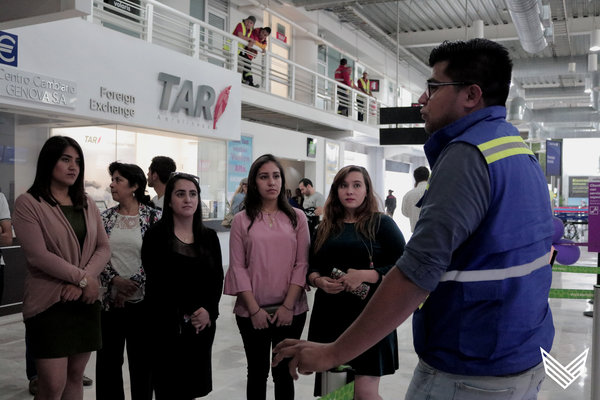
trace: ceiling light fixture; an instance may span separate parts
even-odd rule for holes
[[[600,51],[600,29],[595,29],[591,34],[590,47],[589,51]]]
[[[597,56],[599,56],[595,53],[591,54],[588,54],[588,72],[596,72],[598,68],[598,60]]]

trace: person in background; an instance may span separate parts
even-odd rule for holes
[[[303,204],[303,208],[308,220],[311,237],[314,233],[316,227],[319,223],[321,215],[323,215],[323,207],[325,203],[325,199],[323,195],[315,190],[311,180],[307,178],[303,178],[299,183],[298,187],[304,197]]]
[[[152,199],[153,205],[161,211],[163,207],[165,188],[166,184],[171,174],[176,171],[176,164],[172,158],[164,156],[157,156],[153,158],[148,170],[147,180],[148,186],[153,188],[157,194]]]
[[[309,233],[306,218],[303,212],[290,206],[284,194],[285,178],[281,164],[272,154],[266,154],[256,159],[250,168],[244,212],[234,215],[230,237],[230,265],[226,275],[224,293],[230,295],[237,296],[234,311],[246,354],[248,370],[246,396],[247,400],[265,400],[266,396],[271,357],[271,348],[285,338],[300,338],[304,326],[308,305],[305,290],[309,243]],[[283,363],[277,367],[272,368],[276,400],[293,400],[295,391],[293,380],[287,369],[287,365]]]
[[[554,336],[554,329],[548,297],[552,280],[552,270],[549,263],[554,229],[546,179],[534,154],[523,141],[518,130],[506,121],[506,100],[510,89],[512,62],[505,47],[485,38],[466,41],[445,42],[432,50],[428,61],[433,70],[426,89],[419,99],[426,132],[431,135],[425,145],[425,153],[432,168],[431,180],[422,201],[420,218],[402,256],[390,271],[357,321],[332,344],[316,344],[289,340],[276,349],[275,364],[284,357],[296,357],[290,363],[290,372],[297,377],[296,366],[303,373],[330,368],[358,355],[388,334],[413,313],[413,340],[419,361],[406,394],[406,399],[494,399],[505,398],[535,400],[545,377],[540,349],[550,352]]]
[[[315,342],[328,343],[335,341],[356,319],[365,307],[388,271],[393,268],[395,261],[402,255],[405,243],[404,237],[393,220],[379,211],[371,180],[366,170],[362,167],[350,165],[343,168],[336,174],[325,207],[323,220],[319,226],[312,246],[308,279],[310,285],[317,288],[309,328],[308,339]],[[392,374],[398,369],[398,347],[395,329],[365,352],[348,362],[355,372],[355,386],[354,399],[361,400],[381,399],[378,393],[380,376]],[[315,396],[326,395],[320,391],[320,374],[317,374]],[[333,268],[339,269],[345,274],[336,280]],[[362,287],[363,293],[357,293]]]
[[[294,196],[292,196],[292,193],[290,189],[285,189],[286,198],[287,198],[289,203],[293,208],[302,209],[301,207]]]
[[[238,72],[242,73],[242,83],[246,83],[243,75],[245,71],[249,71],[251,62],[246,56],[247,54],[247,48],[252,48],[254,44],[254,39],[251,37],[252,35],[253,28],[256,22],[256,16],[251,15],[237,24],[232,34],[242,40],[238,41]],[[224,47],[224,48],[228,53],[230,49],[230,44],[228,40]]]
[[[161,212],[153,208],[153,204],[146,192],[146,177],[142,169],[137,165],[114,162],[109,165],[108,171],[111,177],[110,188],[113,200],[119,204],[101,213],[111,249],[111,259],[100,276],[102,286],[104,290],[103,303],[103,310],[101,314],[102,339],[103,347],[97,352],[96,365],[96,400],[125,400],[122,369],[124,360],[123,353],[126,344],[132,400],[152,400],[152,392],[150,372],[147,354],[148,348],[147,333],[144,328],[148,315],[144,299],[145,276],[141,260],[142,239],[148,228],[160,219]]]
[[[304,197],[300,188],[298,186],[295,190],[295,195],[294,197],[296,201],[299,205],[300,207],[298,208],[303,209]]]
[[[38,378],[38,388],[37,399],[83,399],[82,383],[84,370],[92,351],[98,350],[101,346],[100,323],[99,281],[98,276],[110,258],[109,242],[98,210],[93,200],[85,195],[83,184],[85,167],[83,153],[80,146],[74,139],[62,136],[53,136],[46,141],[39,154],[34,182],[27,192],[16,199],[13,220],[15,232],[20,241],[27,262],[27,272],[23,305],[23,315],[26,329],[27,349],[35,361]]]
[[[368,96],[372,96],[370,85],[370,81],[368,78],[368,72],[364,71],[361,78],[358,79],[356,86],[363,93]],[[363,122],[364,114],[368,112],[366,107],[369,103],[367,98],[363,98],[363,96],[357,96],[358,116],[358,120]]]
[[[393,190],[389,189],[391,190],[388,190],[388,195],[385,200],[385,206],[386,214],[391,217],[393,218],[393,215],[397,205],[397,200],[395,196],[393,194]]]
[[[151,343],[146,350],[150,359],[156,400],[189,400],[207,395],[212,389],[212,349],[216,328],[216,321],[219,315],[219,303],[223,286],[223,267],[219,240],[215,231],[203,226],[200,202],[200,189],[197,177],[186,173],[175,173],[167,184],[165,192],[165,206],[161,220],[149,229],[144,237],[142,248],[142,263],[146,272],[146,299],[151,314],[145,325]]]
[[[234,215],[242,210],[243,205],[243,201],[247,193],[248,179],[243,177],[240,181],[239,185],[235,192],[231,202],[231,213]]]
[[[9,246],[11,245],[13,240],[11,218],[10,214],[10,210],[6,198],[2,192],[0,192],[0,247]],[[2,252],[0,249],[0,302],[1,302],[3,293],[4,285],[4,268],[5,264],[4,260],[2,256]]]
[[[248,61],[245,62],[242,77],[242,83],[258,88],[260,84],[254,84],[253,77],[251,70],[251,65],[253,58],[257,55],[258,51],[252,47],[254,45],[258,46],[265,54],[267,45],[267,38],[271,32],[271,27],[261,27],[259,28],[255,28],[252,32],[251,37],[254,41],[252,44],[245,47],[245,51],[241,53],[240,57],[245,57]]]
[[[417,205],[423,196],[426,190],[429,177],[429,171],[427,167],[421,166],[414,170],[413,174],[415,181],[415,187],[403,196],[401,208],[402,210],[402,214],[410,220],[411,232],[414,232],[417,221],[418,221],[421,209],[419,204]]]
[[[334,78],[338,83],[343,84],[338,86],[337,90],[338,100],[338,113],[345,116],[349,115],[350,98],[350,94],[349,89],[343,86],[345,85],[350,88],[354,87],[351,77],[352,70],[347,64],[347,59],[342,58],[338,67],[335,71]]]

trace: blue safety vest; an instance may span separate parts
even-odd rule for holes
[[[540,346],[549,352],[555,335],[548,298],[552,275],[549,263],[552,231],[552,217],[546,180],[535,157],[521,138],[518,131],[505,120],[506,108],[496,106],[477,111],[436,132],[426,145],[425,149],[433,169],[437,157],[450,142],[464,142],[474,145],[480,150],[488,166],[491,193],[488,212],[477,229],[452,255],[451,263],[437,286],[413,317],[413,332],[416,352],[428,364],[443,371],[459,375],[499,376],[519,373],[541,362]]]

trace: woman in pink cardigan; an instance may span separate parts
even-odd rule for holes
[[[28,271],[25,282],[23,313],[29,352],[33,355],[38,373],[38,392],[35,399],[83,399],[82,379],[84,370],[92,351],[99,349],[101,345],[100,330],[99,274],[104,268],[110,257],[109,243],[97,208],[93,200],[85,195],[83,182],[84,176],[84,162],[82,150],[76,141],[69,137],[55,136],[47,140],[40,152],[34,183],[25,194],[20,195],[16,200],[13,224],[26,258]]]
[[[249,171],[247,195],[244,199],[244,210],[234,216],[230,236],[230,264],[226,275],[224,293],[237,296],[235,307],[236,321],[241,334],[248,364],[247,399],[254,400],[265,399],[271,359],[271,348],[284,339],[300,337],[305,323],[308,307],[305,289],[308,264],[309,234],[306,217],[303,212],[290,206],[285,195],[285,179],[282,166],[274,156],[266,154],[254,161]],[[294,384],[286,363],[282,363],[272,369],[276,400],[292,400],[294,396]]]

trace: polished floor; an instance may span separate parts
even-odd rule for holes
[[[550,379],[546,379],[539,395],[538,400],[573,400],[590,399],[591,387],[592,343],[591,345],[593,319],[583,316],[582,312],[591,308],[586,300],[550,299],[551,306],[556,327],[556,335],[551,353],[554,358],[565,365],[589,347],[590,351],[586,364],[587,372],[565,389]],[[217,336],[213,352],[214,390],[206,399],[222,400],[245,399],[245,357],[240,337],[232,312],[233,298],[224,295],[221,305],[221,316],[218,321]],[[0,400],[23,400],[32,398],[28,392],[24,358],[24,326],[19,315],[0,317]],[[401,366],[395,375],[384,377],[381,383],[381,394],[384,399],[403,399],[409,381],[417,361],[412,345],[411,325],[409,321],[398,329]],[[553,288],[592,289],[597,277],[590,274],[554,273],[553,280]],[[313,376],[302,376],[296,384],[296,399],[312,399]],[[597,254],[584,252],[577,265],[597,266]],[[90,400],[95,398],[94,387],[84,389],[84,399]],[[88,376],[94,377],[94,357],[85,371]],[[273,399],[272,383],[269,383],[268,399]]]

